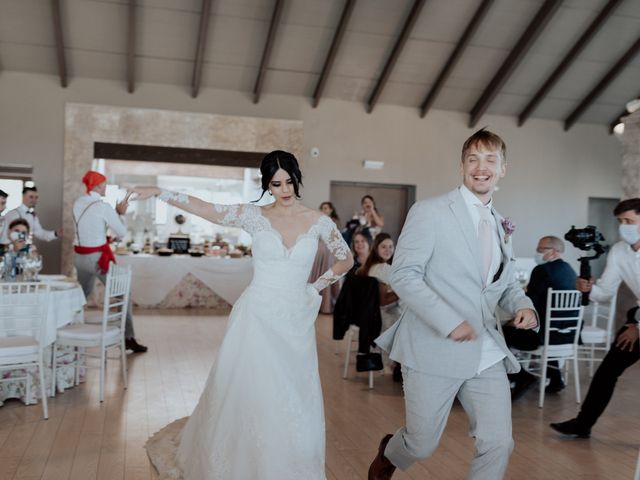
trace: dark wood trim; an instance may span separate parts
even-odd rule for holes
[[[57,57],[58,69],[61,85],[65,89],[68,84],[68,79],[64,43],[62,24],[60,0],[52,0],[51,4],[52,8],[52,15],[56,52]]]
[[[257,104],[260,98],[269,61],[283,8],[284,0],[276,0],[267,37],[264,48],[259,70],[254,89],[254,97],[253,102]]]
[[[136,0],[129,0],[128,5],[128,20],[127,43],[127,62],[126,66],[127,82],[127,89],[129,93],[133,93],[135,89],[135,57],[136,35]]]
[[[470,112],[469,128],[473,128],[477,123],[520,63],[542,31],[548,23],[561,4],[561,0],[546,0],[537,13],[503,63]]]
[[[383,69],[382,73],[375,86],[366,104],[367,113],[371,113],[377,102],[399,57],[408,38],[426,1],[427,0],[415,0],[411,9],[405,21],[403,28]]]
[[[449,57],[443,68],[440,72],[435,82],[426,96],[420,107],[420,115],[423,119],[429,110],[454,67],[464,51],[468,43],[494,2],[494,0],[483,0],[473,16],[459,40],[455,48]]]
[[[191,94],[193,98],[197,98],[201,84],[203,63],[206,46],[208,31],[210,21],[211,0],[202,0],[202,6],[200,18],[197,44],[192,77],[192,89]]]
[[[566,119],[564,125],[564,129],[567,130],[575,123],[597,98],[616,78],[633,59],[640,50],[640,36],[606,74],[601,79]]]
[[[267,152],[254,152],[185,148],[142,145],[94,142],[94,158],[118,160],[126,160],[173,163],[233,166],[252,168],[257,168]]]
[[[357,0],[346,0],[339,23],[333,38],[332,43],[330,48],[313,95],[312,102],[313,109],[317,107],[325,86],[342,40],[348,23]]]
[[[546,95],[568,69],[573,62],[596,34],[609,17],[623,0],[610,0],[577,41],[551,74],[522,111],[518,118],[518,126],[522,126],[534,111]]]

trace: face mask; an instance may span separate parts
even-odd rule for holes
[[[619,226],[619,234],[622,239],[623,240],[630,245],[633,245],[639,241],[640,241],[640,232],[637,225],[633,224],[624,224]]]
[[[26,233],[22,232],[14,231],[10,233],[10,237],[11,241],[27,240],[26,239]]]
[[[534,256],[534,260],[537,265],[541,265],[547,262],[544,259],[544,254],[545,253],[535,252]]]

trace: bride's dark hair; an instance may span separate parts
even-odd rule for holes
[[[260,200],[269,189],[270,182],[277,171],[281,168],[288,173],[292,181],[295,194],[300,199],[299,188],[302,184],[302,176],[297,159],[292,153],[279,150],[268,153],[263,159],[260,166],[262,193],[260,197],[257,201]]]

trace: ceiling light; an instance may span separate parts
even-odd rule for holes
[[[626,109],[629,113],[633,113],[638,110],[640,109],[640,98],[629,101],[626,105]]]
[[[613,129],[613,132],[618,135],[622,135],[624,132],[624,127],[625,129],[624,123],[620,122],[621,123],[616,124]]]

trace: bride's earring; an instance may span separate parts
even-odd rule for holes
[[[269,190],[268,193],[270,196],[273,196],[272,192]]]

